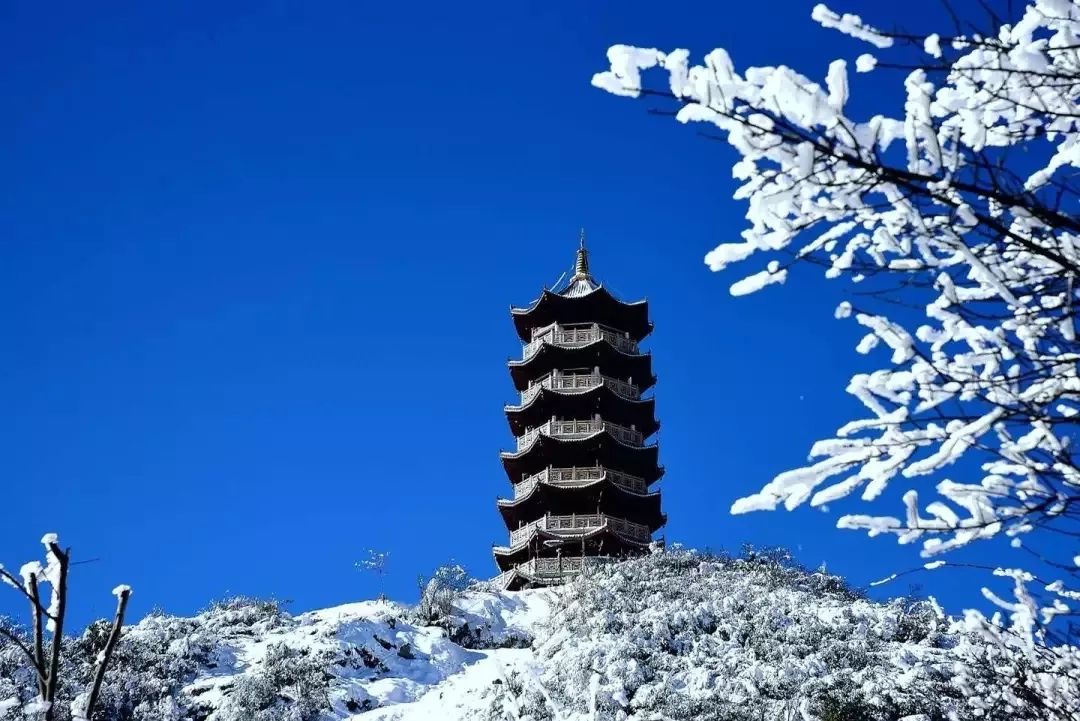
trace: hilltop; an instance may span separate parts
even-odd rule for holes
[[[100,718],[145,721],[393,721],[489,719],[551,720],[604,719],[821,719],[825,720],[1022,718],[1022,680],[1008,660],[929,601],[901,599],[886,603],[872,602],[831,574],[801,570],[781,555],[754,553],[738,558],[667,552],[595,569],[562,589],[507,592],[478,588],[458,593],[436,588],[422,609],[386,601],[366,601],[292,616],[274,603],[233,598],[190,618],[153,614],[127,630],[104,690]],[[0,720],[23,719],[20,699],[28,700],[33,692],[12,648],[0,646]],[[82,679],[103,642],[104,624],[95,624],[67,646],[68,679]]]

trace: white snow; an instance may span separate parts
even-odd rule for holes
[[[365,658],[365,663],[335,667],[329,699],[336,719],[373,719],[402,721],[439,718],[470,719],[485,701],[494,680],[527,667],[533,655],[529,649],[516,648],[468,649],[450,640],[442,628],[411,625],[402,619],[408,608],[388,601],[365,601],[297,615],[291,622],[266,628],[254,634],[232,637],[219,655],[221,662],[212,674],[200,676],[186,690],[211,708],[228,709],[226,701],[238,679],[258,674],[269,649],[281,644],[300,652],[350,659]],[[552,592],[541,590],[517,593],[469,592],[457,601],[455,619],[475,629],[482,629],[489,642],[496,644],[520,638],[528,639],[549,616]],[[220,721],[216,712],[208,721]]]
[[[924,51],[928,54],[936,58],[940,58],[942,54],[940,43],[940,36],[935,33],[927,36],[924,40]]]
[[[872,54],[864,53],[859,56],[856,60],[856,71],[860,73],[867,73],[872,71],[877,65],[877,59]]]
[[[837,693],[868,708],[940,700],[941,717],[977,721],[983,701],[1009,702],[1007,685],[988,689],[982,676],[987,644],[977,635],[957,635],[955,620],[930,603],[871,602],[822,569],[806,572],[781,554],[752,552],[741,558],[706,556],[673,549],[591,571],[589,576],[559,589],[501,593],[471,590],[458,597],[438,627],[414,624],[411,608],[387,601],[359,602],[290,616],[271,603],[246,600],[223,602],[190,619],[154,614],[126,630],[120,646],[123,660],[106,679],[105,696],[138,711],[132,718],[174,721],[195,717],[211,721],[302,719],[325,721],[406,721],[549,718],[564,721],[692,721],[700,717],[694,709],[723,709],[733,719],[748,711],[767,721],[783,721],[792,707],[812,709]],[[1036,617],[1028,605],[1007,601],[992,593],[988,597],[1022,623]],[[0,715],[21,709],[0,678]],[[999,575],[1020,584],[1029,578],[1017,570],[1002,569]],[[978,695],[966,699],[962,691],[975,678],[981,685]],[[1070,592],[1059,583],[1048,588],[1066,601]],[[64,698],[75,710],[86,699]]]
[[[864,23],[858,15],[850,14],[841,15],[833,11],[823,4],[818,4],[813,8],[811,18],[824,27],[837,30],[843,33],[870,43],[880,48],[890,47],[893,43],[892,39],[884,35],[872,27]]]
[[[1037,539],[1046,538],[1058,565],[1076,553],[1053,542],[1055,525],[1071,538],[1067,509],[1080,490],[1080,466],[1073,451],[1080,388],[1080,348],[1075,327],[1080,241],[1075,222],[1080,162],[1080,68],[1076,61],[1080,6],[1068,0],[1029,0],[1014,7],[993,36],[950,37],[946,58],[941,34],[906,37],[933,59],[905,73],[876,75],[879,83],[897,82],[891,90],[877,85],[855,99],[843,57],[831,61],[823,84],[785,64],[739,67],[726,50],[717,47],[695,65],[684,52],[616,46],[609,51],[610,70],[597,74],[594,83],[612,93],[637,97],[645,74],[666,75],[679,104],[677,123],[706,123],[735,150],[731,171],[746,217],[737,242],[721,243],[704,258],[712,271],[754,261],[729,288],[736,297],[783,283],[791,258],[824,268],[824,277],[871,285],[859,295],[860,313],[841,303],[836,316],[852,315],[867,331],[854,350],[867,355],[845,388],[864,408],[813,447],[804,466],[783,472],[730,506],[733,513],[876,499],[892,488],[903,500],[903,513],[845,513],[837,526],[892,536],[929,557],[1005,534],[1000,550],[1027,565]],[[993,595],[1002,612],[988,617],[974,610],[964,621],[1009,648],[1009,632],[1035,646],[1037,621],[1061,616],[1065,597],[1016,578],[1012,600]],[[893,61],[893,39],[862,19],[818,4],[811,19],[877,48],[854,61],[857,72],[912,63],[901,51]],[[1074,659],[1063,666],[1076,674],[1080,660]],[[1074,578],[1066,592],[1080,594]],[[1052,679],[1044,692],[1053,699]]]

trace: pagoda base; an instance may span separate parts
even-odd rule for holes
[[[589,569],[602,564],[611,563],[617,559],[606,557],[591,557],[577,557],[535,558],[520,564],[492,579],[495,585],[503,590],[512,591],[557,585],[573,579]]]

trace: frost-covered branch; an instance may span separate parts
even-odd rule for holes
[[[1005,537],[1018,552],[1036,550],[1061,577],[1037,584],[1029,571],[1001,569],[1014,583],[1015,600],[1006,602],[987,591],[987,599],[1009,613],[1011,635],[1043,645],[1047,626],[1080,605],[1080,470],[1071,444],[1080,418],[1080,348],[1075,327],[1080,256],[1080,131],[1080,5],[1066,0],[1032,0],[1016,18],[993,18],[990,31],[968,33],[959,17],[953,35],[881,31],[858,17],[817,5],[812,19],[873,46],[855,60],[855,71],[889,82],[888,68],[903,68],[896,106],[865,118],[848,113],[849,98],[856,89],[845,58],[830,62],[820,83],[786,66],[737,68],[725,49],[714,50],[693,66],[689,53],[616,45],[607,52],[611,68],[594,76],[593,84],[615,95],[673,102],[677,121],[709,124],[741,155],[731,174],[741,183],[733,196],[748,206],[741,241],[718,244],[704,259],[713,271],[759,256],[763,266],[730,286],[734,296],[782,283],[797,265],[822,266],[827,278],[854,282],[852,301],[841,304],[835,315],[863,327],[858,354],[884,353],[878,369],[854,374],[846,389],[866,410],[811,448],[809,465],[781,473],[757,492],[734,502],[733,513],[831,504],[854,495],[872,503],[892,488],[904,497],[902,515],[846,514],[837,521],[840,527],[896,536],[900,543],[919,543],[928,558],[975,542]],[[1001,619],[978,616],[990,634]],[[891,96],[879,88],[873,94],[880,104]],[[662,85],[650,80],[662,71]]]
[[[84,702],[81,698],[75,702],[73,710],[73,721],[88,721],[95,706],[99,695],[109,661],[120,638],[122,631],[127,604],[132,592],[130,586],[122,585],[115,588],[113,592],[117,599],[117,606],[111,630],[104,648],[99,655],[96,663],[92,685],[89,693]]]
[[[0,635],[14,645],[25,657],[37,681],[38,699],[27,707],[29,713],[39,713],[47,721],[59,718],[56,703],[61,683],[61,656],[64,645],[63,631],[67,608],[68,573],[70,566],[70,549],[61,548],[56,534],[50,533],[41,538],[45,551],[45,564],[34,562],[24,564],[20,570],[21,580],[0,567],[0,580],[17,590],[30,601],[32,641],[28,641],[16,630],[0,625]],[[92,689],[86,701],[73,710],[75,720],[90,718],[108,661],[120,637],[124,615],[131,590],[128,586],[120,586],[113,592],[117,595],[118,604],[113,626],[107,645],[99,658]],[[49,606],[45,606],[41,597],[41,587],[46,584],[50,590]],[[51,634],[47,651],[44,636],[45,629]]]

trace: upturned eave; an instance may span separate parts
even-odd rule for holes
[[[498,499],[497,506],[508,529],[513,529],[521,521],[528,521],[547,512],[563,515],[573,512],[582,513],[593,511],[619,517],[648,527],[650,532],[654,532],[666,524],[666,516],[660,511],[660,492],[655,491],[642,494],[623,487],[606,477],[570,486],[544,482],[538,483],[526,494],[516,499]]]
[[[508,367],[516,390],[523,391],[527,389],[530,382],[554,370],[564,370],[572,368],[590,369],[598,366],[607,374],[624,378],[631,378],[642,394],[656,384],[657,378],[652,372],[651,353],[628,353],[615,347],[606,340],[599,339],[573,348],[544,342],[537,351],[525,359],[512,359],[508,361]]]
[[[527,427],[539,425],[554,415],[580,417],[598,414],[606,420],[628,426],[633,425],[647,438],[659,431],[660,423],[655,417],[655,400],[651,398],[627,398],[618,394],[606,383],[583,390],[541,388],[526,404],[506,405],[504,409],[512,433],[519,436]]]
[[[525,448],[515,451],[504,451],[499,454],[511,482],[517,482],[524,475],[538,472],[549,466],[566,467],[596,464],[619,470],[642,479],[647,483],[651,483],[663,476],[663,468],[658,463],[658,444],[636,446],[625,443],[613,437],[610,433],[601,430],[579,438],[560,438],[540,433]]]
[[[545,289],[541,293],[540,297],[527,307],[511,307],[511,315],[520,340],[529,342],[532,328],[545,326],[552,322],[570,323],[583,322],[604,322],[627,331],[638,342],[652,331],[653,324],[648,319],[648,299],[629,302],[619,300],[600,283],[591,291],[575,294],[571,296]]]

